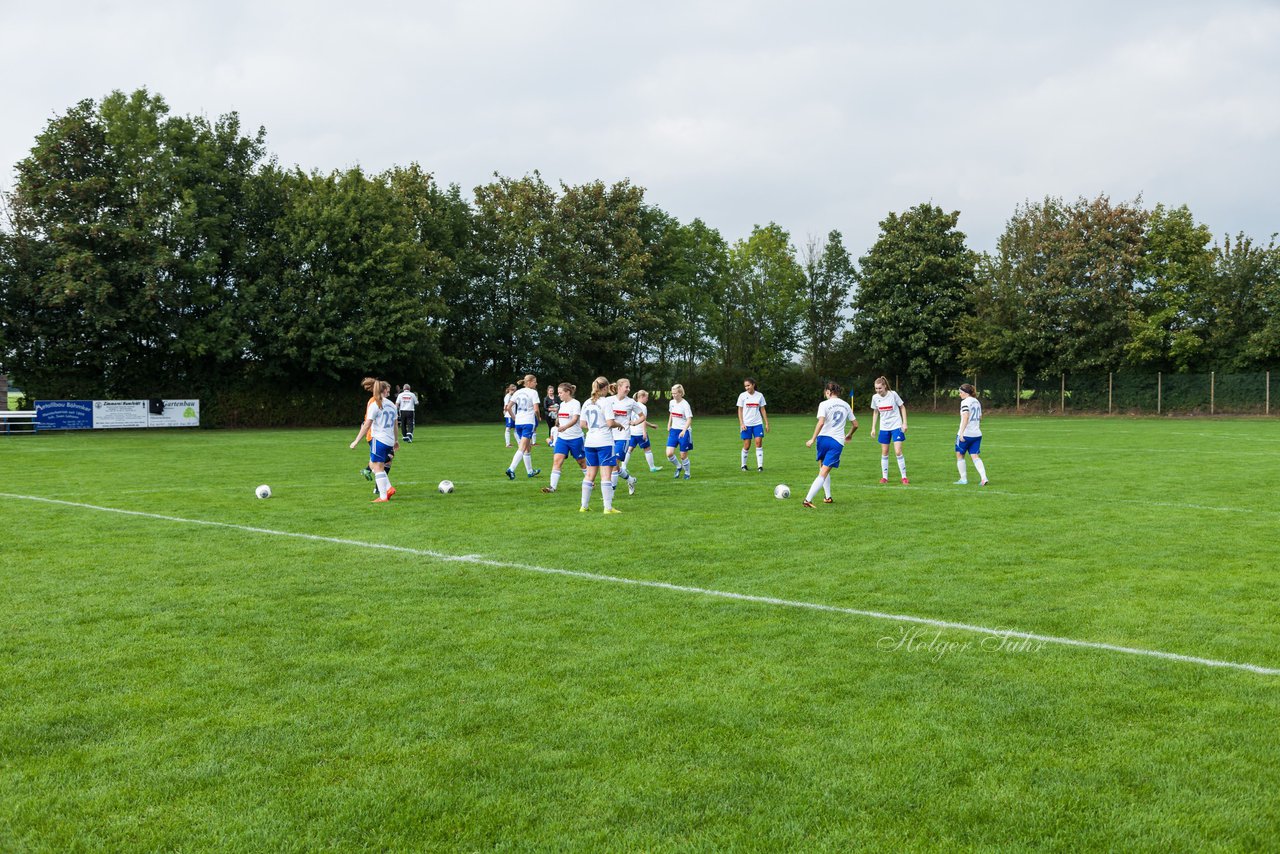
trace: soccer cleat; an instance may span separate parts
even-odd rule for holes
[[[393,497],[396,493],[396,489],[393,487],[389,487],[387,493],[387,497],[389,498]]]
[[[508,468],[505,472],[506,476],[511,480],[515,480],[515,474],[512,469]]]
[[[371,481],[374,479],[372,470],[368,466],[361,471],[363,475],[367,481]]]
[[[883,484],[887,484],[888,482],[887,478],[883,477],[879,480],[879,483]]]
[[[685,480],[686,480],[690,479],[690,473],[686,470],[683,476]]]
[[[901,482],[904,485],[908,485],[910,482],[908,478],[906,477],[902,477]]]
[[[389,497],[379,497],[375,499],[370,503],[390,503]]]
[[[831,497],[826,497],[822,500],[824,504],[833,504],[834,502],[833,498]]]
[[[661,466],[652,466],[654,467],[650,467],[650,469],[651,473],[660,471],[664,468]]]
[[[744,463],[741,467],[741,471],[748,471],[748,469],[746,465]]]
[[[579,512],[585,513],[588,512],[588,507],[584,506],[579,507]]]
[[[629,495],[634,495],[636,490],[636,480],[633,476],[627,480],[628,492]]]
[[[805,500],[801,503],[803,508],[811,509],[815,509],[815,505],[809,500]]]
[[[541,470],[540,468],[535,468],[532,472],[528,472],[527,475],[528,478],[532,478],[540,474]]]
[[[546,486],[541,489],[541,493],[548,494],[555,493],[556,489],[550,486]]]
[[[612,507],[611,507],[603,511],[604,515],[608,515],[621,514],[622,511]]]
[[[984,487],[989,485],[989,481],[987,480],[983,480],[979,485]]]
[[[953,483],[953,485],[967,485],[969,481],[965,480],[958,480]]]
[[[763,466],[759,466],[757,469],[757,472],[763,472],[764,470]]]
[[[678,466],[674,475],[674,479],[679,479],[681,476],[682,472],[682,468],[679,467]]]
[[[406,442],[411,443],[412,443],[413,440],[412,435],[409,435],[404,437]]]

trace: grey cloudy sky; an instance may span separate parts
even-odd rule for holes
[[[649,200],[684,220],[700,217],[733,240],[772,219],[791,231],[796,242],[839,228],[856,256],[871,245],[883,216],[926,200],[962,213],[960,222],[975,248],[990,249],[1017,203],[1051,194],[1185,204],[1218,234],[1241,231],[1264,240],[1280,226],[1280,2],[939,2],[935,3],[745,2],[289,2],[41,3],[1,0],[0,178],[11,187],[12,169],[48,120],[81,99],[144,86],[164,96],[175,113],[240,113],[246,127],[266,126],[269,148],[283,164],[326,170],[359,164],[374,171],[411,161],[468,190],[498,172],[516,176],[538,169],[548,181],[631,180],[647,189]]]

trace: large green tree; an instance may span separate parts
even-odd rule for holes
[[[857,272],[840,232],[832,229],[823,243],[812,237],[806,242],[803,254],[803,266],[805,281],[803,296],[804,310],[802,333],[802,347],[810,369],[819,376],[829,376],[833,369],[833,355],[837,350],[843,329],[848,323],[843,311],[852,298]]]
[[[869,362],[883,372],[900,374],[920,383],[953,367],[958,360],[957,324],[967,308],[977,256],[965,244],[965,235],[957,229],[959,212],[948,213],[936,206],[925,202],[901,214],[891,213],[880,224],[880,236],[865,256],[859,259],[856,294],[853,299],[853,340]]]
[[[1166,370],[1187,370],[1200,364],[1204,343],[1202,328],[1214,262],[1214,253],[1210,246],[1212,235],[1208,227],[1198,223],[1185,205],[1171,209],[1158,204],[1148,219],[1144,236],[1144,251],[1138,263],[1134,299],[1129,314],[1129,341],[1125,347],[1127,360],[1135,365]]]
[[[775,223],[756,227],[748,238],[735,242],[729,251],[727,275],[714,297],[713,331],[718,343],[724,365],[759,370],[787,363],[799,348],[800,325],[804,310],[803,298],[804,273],[796,259],[789,233]]]

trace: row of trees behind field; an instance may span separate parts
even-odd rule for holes
[[[703,411],[732,405],[742,373],[761,375],[776,409],[811,406],[817,380],[888,375],[924,388],[938,377],[1000,372],[1040,379],[1078,371],[1251,371],[1280,363],[1280,247],[1242,235],[1218,238],[1186,208],[1098,198],[1028,202],[1014,211],[993,253],[974,252],[960,229],[960,215],[927,202],[882,219],[878,239],[855,260],[839,231],[799,239],[771,222],[732,242],[701,220],[682,222],[655,205],[630,181],[551,185],[536,173],[517,178],[498,175],[467,195],[414,164],[372,174],[358,168],[328,172],[283,168],[267,152],[265,130],[247,134],[234,113],[216,119],[173,115],[161,97],[142,90],[81,102],[50,121],[18,168],[0,235],[0,368],[32,397],[200,396],[215,424],[345,420],[359,377],[372,373],[421,387],[433,412],[460,417],[492,416],[501,384],[529,370],[550,381],[626,373],[645,385],[681,382],[703,393]]]

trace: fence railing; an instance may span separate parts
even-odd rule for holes
[[[1027,377],[1014,374],[982,374],[939,378],[932,386],[916,383],[899,390],[910,407],[946,411],[956,406],[959,383],[973,383],[985,407],[1037,414],[1085,413],[1162,415],[1221,414],[1273,415],[1273,403],[1280,408],[1280,371],[1244,373],[1205,373],[1201,374],[1120,371],[1103,373],[1068,373],[1045,377]]]

